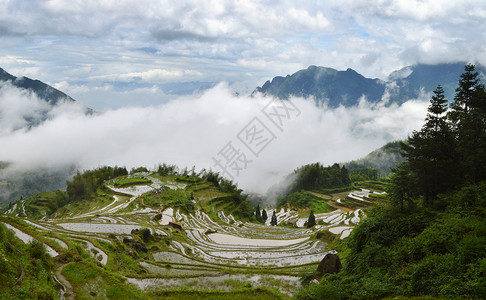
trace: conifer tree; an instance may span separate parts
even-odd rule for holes
[[[262,212],[262,218],[265,223],[267,219],[268,218],[267,213],[265,209],[263,209]]]
[[[458,158],[458,175],[463,178],[468,182],[478,182],[486,177],[486,167],[484,163],[486,156],[486,93],[484,85],[480,83],[479,74],[475,69],[474,65],[469,64],[465,66],[465,71],[460,78],[449,117],[452,122],[458,143],[457,150],[460,154]]]
[[[444,96],[444,89],[439,85],[435,91],[430,102],[425,123],[420,131],[414,131],[411,137],[408,138],[408,143],[402,146],[405,152],[405,156],[408,160],[407,166],[413,175],[418,179],[417,182],[419,193],[423,195],[426,205],[432,205],[438,194],[447,190],[447,188],[454,184],[454,162],[455,144],[454,136],[446,117],[447,105],[447,100]],[[401,175],[407,174],[407,172],[402,166]]]
[[[307,223],[307,228],[311,228],[316,225],[316,222],[315,217],[312,210],[311,209],[310,213]]]
[[[271,224],[273,226],[277,226],[277,224],[278,224],[275,210],[274,209],[272,216],[270,225]]]

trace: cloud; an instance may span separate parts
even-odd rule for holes
[[[4,82],[0,82],[0,138],[18,132],[23,133],[30,127],[38,125],[48,119],[53,119],[60,115],[76,115],[84,113],[84,108],[78,104],[70,104],[62,102],[57,106],[53,107],[49,105],[46,101],[40,99],[34,94],[23,89],[20,89]]]
[[[155,69],[151,69],[146,71],[140,72],[136,72],[121,74],[113,76],[116,80],[123,81],[128,81],[128,82],[136,80],[144,81],[149,82],[155,82],[163,80],[170,80],[179,79],[183,77],[184,75],[188,75],[196,77],[201,75],[201,73],[196,71],[190,70],[173,70]],[[106,77],[103,79],[107,79]],[[107,77],[110,78],[110,76]]]
[[[81,82],[94,92],[100,84],[129,84],[132,89],[147,88],[136,84],[158,85],[172,81],[190,82],[197,81],[212,82],[229,81],[241,94],[248,93],[276,75],[285,76],[313,64],[344,70],[351,68],[368,77],[384,79],[393,71],[411,64],[468,61],[473,61],[485,64],[486,2],[478,0],[456,1],[444,3],[435,0],[419,1],[370,0],[362,1],[270,1],[190,0],[170,1],[148,0],[142,4],[130,0],[114,1],[72,1],[64,0],[34,1],[0,1],[0,32],[4,33],[0,53],[0,66],[17,76],[28,75],[51,83],[66,82],[72,86]],[[116,103],[119,96],[115,88],[111,93],[105,92],[105,109]],[[15,57],[15,60],[4,60],[3,57]]]
[[[186,30],[184,30],[180,29],[155,29],[151,31],[151,35],[157,40],[164,41],[187,40],[193,40],[201,42],[207,42],[211,41],[215,39],[214,37],[206,36],[199,34],[194,33]]]
[[[0,160],[12,162],[18,168],[29,168],[40,167],[63,168],[74,164],[83,169],[95,168],[101,165],[115,165],[131,167],[140,166],[154,167],[159,163],[170,163],[185,167],[209,168],[222,171],[213,161],[229,142],[251,160],[235,179],[241,187],[248,191],[262,192],[298,166],[319,161],[325,165],[360,158],[388,141],[405,138],[411,131],[420,127],[424,118],[427,101],[411,100],[400,106],[371,105],[364,98],[359,106],[350,108],[339,107],[331,110],[325,106],[316,107],[314,101],[296,98],[291,101],[300,112],[298,116],[294,112],[280,129],[262,112],[271,99],[263,98],[236,97],[227,85],[221,84],[197,96],[185,96],[158,106],[122,108],[90,116],[84,115],[69,106],[64,105],[51,112],[49,120],[29,130],[16,130],[7,126],[0,134]],[[251,121],[256,119],[262,123],[273,133],[271,141],[256,157],[238,137]],[[38,101],[31,95],[9,89],[1,98],[5,103],[2,109],[14,102],[30,103]],[[21,117],[26,107],[12,111]]]

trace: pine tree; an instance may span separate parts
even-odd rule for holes
[[[277,223],[277,218],[275,210],[274,209],[272,216],[270,224],[273,226],[277,226],[278,222]]]
[[[261,216],[260,208],[259,204],[258,204],[255,211],[255,215],[257,219],[258,220]]]
[[[316,225],[316,222],[315,217],[312,210],[311,209],[310,213],[307,223],[307,228],[311,228]]]
[[[265,223],[267,219],[268,218],[267,213],[265,209],[263,209],[262,212],[262,218]]]
[[[465,66],[465,71],[461,76],[452,107],[452,111],[449,114],[449,118],[452,122],[457,141],[457,150],[460,155],[458,158],[458,177],[464,178],[469,182],[478,182],[486,177],[486,168],[484,161],[486,158],[486,91],[484,85],[480,83],[479,74],[475,70],[475,65],[469,64]]]
[[[402,145],[405,156],[408,160],[407,169],[406,171],[403,166],[400,174],[406,177],[394,179],[402,181],[406,178],[417,178],[416,184],[420,194],[424,195],[425,205],[432,205],[436,199],[438,194],[444,192],[450,187],[454,185],[455,178],[454,173],[455,145],[454,136],[445,114],[447,110],[447,100],[444,96],[444,89],[439,85],[435,91],[430,103],[425,123],[420,131],[414,131],[408,139],[408,143]],[[403,202],[400,206],[403,208]]]
[[[456,90],[456,94],[454,98],[454,102],[452,106],[455,110],[459,110],[467,114],[473,101],[474,94],[481,86],[478,72],[475,72],[475,66],[472,64],[467,64],[465,67],[465,72],[461,74],[457,89]]]

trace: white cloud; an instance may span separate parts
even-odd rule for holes
[[[140,3],[132,0],[106,1],[53,0],[49,1],[2,1],[0,5],[0,33],[3,37],[0,52],[0,66],[18,76],[25,75],[38,78],[46,82],[66,82],[70,85],[77,85],[81,82],[91,81],[83,85],[90,87],[113,82],[98,82],[102,80],[136,84],[141,82],[150,85],[177,80],[183,81],[238,82],[235,86],[248,89],[239,92],[245,94],[274,76],[290,74],[310,65],[319,65],[341,69],[353,68],[367,77],[386,78],[390,72],[410,64],[467,61],[483,62],[486,39],[486,3],[480,0],[452,1],[446,2],[434,0],[418,1],[387,0],[373,1],[281,1],[179,0],[150,0]],[[117,100],[116,89],[111,95],[105,94],[114,104]]]
[[[150,167],[163,162],[176,164],[182,167],[212,168],[219,172],[212,159],[230,141],[242,151],[246,151],[251,162],[236,179],[245,190],[262,192],[281,177],[301,165],[318,161],[328,165],[361,157],[391,140],[403,139],[413,130],[419,128],[423,121],[427,102],[415,100],[402,105],[386,107],[362,102],[358,107],[329,109],[325,107],[316,107],[312,100],[291,99],[301,112],[300,116],[288,120],[283,131],[279,131],[260,111],[271,99],[236,97],[226,85],[219,85],[199,96],[183,97],[158,106],[123,108],[89,116],[85,116],[74,109],[64,106],[51,113],[51,119],[28,131],[22,130],[5,129],[0,136],[0,158],[14,162],[17,167],[34,167],[39,166],[62,167],[76,164],[83,169],[106,165],[124,165],[130,167],[144,165]],[[256,157],[252,156],[236,136],[253,117],[258,117],[277,137]],[[4,94],[12,101],[30,103],[36,99],[28,94],[17,93],[13,96]],[[12,112],[22,116],[24,108]]]
[[[140,72],[135,72],[117,75],[113,76],[116,79],[122,81],[131,81],[138,80],[150,82],[155,82],[163,80],[171,80],[183,78],[185,76],[190,76],[199,77],[202,73],[192,70],[173,70],[155,69],[151,69],[146,71]],[[109,78],[112,76],[107,76]]]

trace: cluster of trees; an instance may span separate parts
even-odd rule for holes
[[[248,195],[243,193],[243,190],[238,188],[238,187],[233,181],[223,177],[217,172],[210,170],[203,169],[199,172],[198,176],[201,178],[210,182],[222,192],[230,194],[229,199],[232,203],[234,208],[232,214],[244,219],[251,220],[255,220],[254,209],[249,200]]]
[[[345,167],[341,167],[336,163],[331,166],[325,167],[319,163],[305,165],[297,169],[293,173],[295,179],[292,184],[288,193],[289,194],[296,191],[305,190],[317,190],[325,188],[335,188],[348,187],[351,183],[349,176],[348,171]]]
[[[184,169],[180,169],[175,165],[171,165],[164,163],[163,164],[159,164],[156,171],[160,176],[195,176],[197,175],[195,171],[195,166],[193,166],[190,171],[186,166]],[[203,169],[200,174],[206,171]]]
[[[265,223],[267,219],[268,218],[267,213],[265,209],[260,210],[260,205],[258,204],[255,210],[255,216],[257,221],[261,223]]]
[[[269,190],[268,194],[277,197],[277,207],[281,207],[287,203],[294,207],[299,208],[309,207],[310,202],[318,198],[305,191],[321,191],[329,192],[330,190],[343,189],[350,187],[351,182],[348,171],[344,166],[342,167],[337,164],[325,167],[320,162],[303,166],[297,169],[280,183],[278,186],[274,186]]]
[[[475,70],[475,66],[470,64],[465,66],[465,72],[461,75],[454,99],[449,109],[448,101],[445,97],[443,88],[439,85],[435,91],[430,103],[425,123],[421,130],[413,132],[406,143],[402,143],[402,148],[407,161],[398,167],[392,177],[392,199],[402,210],[414,205],[413,199],[422,198],[425,206],[437,208],[444,208],[444,203],[439,202],[438,195],[452,190],[464,184],[474,184],[486,179],[486,119],[486,92],[485,87],[480,81],[479,75]]]
[[[124,167],[113,167],[106,166],[91,170],[87,170],[82,173],[78,171],[71,181],[67,181],[67,186],[68,202],[75,201],[91,198],[95,196],[97,190],[103,185],[104,181],[117,177],[121,176],[128,175],[128,170]]]
[[[358,168],[351,170],[350,179],[352,182],[370,180],[377,180],[379,176],[378,171],[377,169],[371,168]]]

